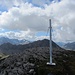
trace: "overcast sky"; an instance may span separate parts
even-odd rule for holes
[[[49,25],[49,19],[53,20],[52,21],[52,29],[53,27],[52,36],[53,40],[57,42],[75,41],[75,0],[0,0],[0,37],[6,36],[5,37],[20,39],[33,40],[38,40],[42,39],[49,38],[49,36],[50,35],[46,36]]]

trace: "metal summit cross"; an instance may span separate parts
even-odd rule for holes
[[[50,30],[50,61],[46,63],[48,64],[46,65],[57,65],[54,63],[52,63],[52,36],[51,32],[52,30],[51,23],[51,19],[49,20],[50,24],[50,28],[49,26]]]

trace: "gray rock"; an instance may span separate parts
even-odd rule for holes
[[[24,71],[20,68],[18,68],[18,74],[20,75],[24,75]]]
[[[30,69],[29,72],[30,74],[34,72],[34,69]]]
[[[22,65],[22,63],[20,62],[16,62],[16,66],[18,67]]]

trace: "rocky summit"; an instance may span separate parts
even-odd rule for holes
[[[71,51],[65,50],[61,48],[53,42],[52,41],[53,45],[53,62],[57,63],[56,64],[56,66],[49,66],[45,64],[48,62],[49,62],[49,40],[48,40],[44,39],[46,40],[36,41],[35,42],[25,45],[24,45],[21,47],[22,46],[18,47],[23,51],[20,51],[20,52],[13,54],[9,55],[8,57],[1,60],[0,61],[0,75],[75,75],[75,52],[73,51]],[[20,48],[25,48],[23,49]]]

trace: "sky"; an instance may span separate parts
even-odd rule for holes
[[[74,41],[75,43],[75,0],[0,0],[0,37],[5,37],[17,39],[24,39],[34,41],[36,40],[49,39],[49,34],[47,34],[47,31],[49,27],[49,19],[51,19],[52,23],[52,37],[53,41],[58,42],[63,42]]]

